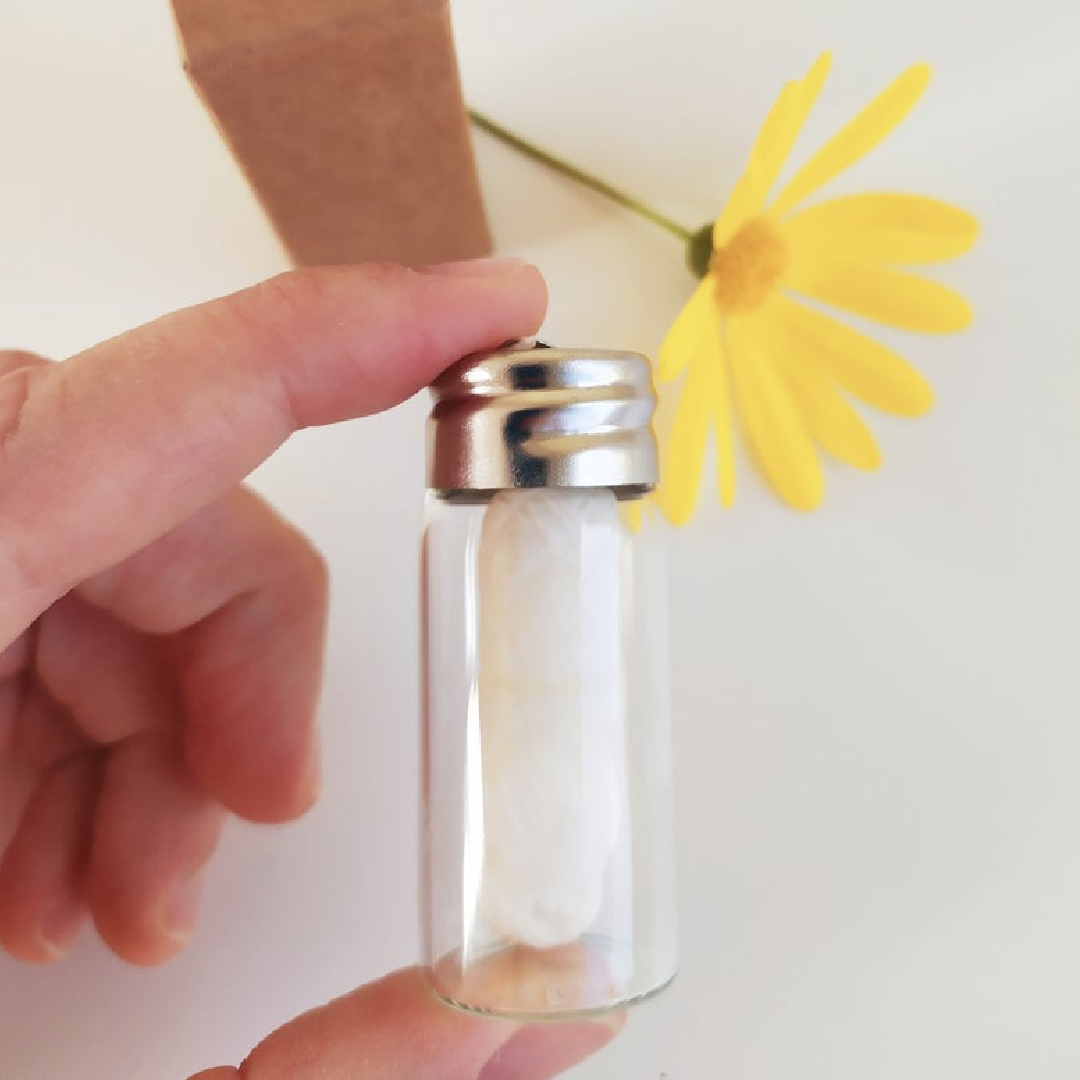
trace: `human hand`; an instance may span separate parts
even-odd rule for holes
[[[592,1021],[524,1026],[509,1021],[468,1015],[438,1003],[423,987],[416,970],[398,972],[289,1023],[264,1040],[239,1068],[224,1067],[202,1072],[190,1080],[550,1080],[607,1043],[623,1026],[624,1014],[614,1014]]]
[[[254,821],[279,822],[302,814],[317,797],[319,772],[314,717],[321,663],[327,580],[322,562],[303,538],[239,482],[295,430],[383,411],[410,396],[461,355],[536,332],[546,304],[543,283],[533,267],[474,262],[416,272],[382,266],[293,272],[223,300],[176,313],[57,365],[20,353],[0,353],[0,757],[34,770],[34,788],[0,864],[0,943],[15,956],[40,963],[56,960],[67,952],[89,911],[104,941],[129,962],[151,965],[174,955],[190,938],[198,900],[198,882],[229,811]]]

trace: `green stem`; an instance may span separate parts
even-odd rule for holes
[[[469,116],[477,127],[520,153],[576,181],[654,223],[684,242],[689,242],[693,236],[692,232],[649,206],[630,196],[597,177],[584,171],[525,140],[474,109],[469,109]]]

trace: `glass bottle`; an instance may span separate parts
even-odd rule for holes
[[[437,380],[429,426],[429,491],[423,541],[423,912],[426,978],[437,995],[464,1009],[531,1019],[578,1016],[624,1006],[655,993],[673,979],[676,963],[674,836],[664,557],[660,529],[638,526],[634,513],[657,480],[657,453],[651,422],[655,399],[646,357],[607,350],[559,350],[519,343],[462,360]]]

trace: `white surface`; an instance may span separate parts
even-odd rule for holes
[[[826,509],[807,519],[784,511],[748,482],[732,514],[710,506],[693,529],[672,538],[681,811],[683,970],[674,988],[638,1013],[617,1045],[573,1074],[577,1080],[1067,1080],[1080,1072],[1080,783],[1078,431],[1077,212],[1080,11],[1073,0],[997,2],[789,0],[737,5],[709,0],[457,0],[458,35],[470,97],[506,121],[696,224],[715,213],[777,88],[829,45],[838,61],[804,147],[815,143],[908,62],[925,57],[938,69],[929,97],[897,136],[843,180],[840,188],[908,187],[961,201],[981,215],[986,234],[975,256],[949,274],[977,303],[979,324],[959,340],[896,339],[938,388],[939,407],[926,421],[875,423],[888,456],[881,476],[831,474]],[[420,513],[422,401],[388,416],[295,439],[255,479],[328,553],[336,580],[324,720],[328,770],[325,802],[303,824],[277,831],[232,827],[211,879],[201,933],[188,956],[157,972],[128,971],[88,937],[65,968],[36,972],[0,958],[0,1075],[6,1080],[169,1080],[242,1055],[264,1032],[297,1012],[416,955],[416,554],[412,543]],[[0,0],[0,337],[63,355],[166,310],[246,284],[281,268],[277,247],[177,67],[165,0]],[[547,272],[553,292],[549,339],[654,350],[690,285],[671,239],[481,139],[481,164],[502,249],[534,256]]]

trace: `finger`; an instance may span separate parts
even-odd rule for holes
[[[607,1023],[591,1022],[526,1028],[514,1035],[504,1046],[500,1047],[480,1072],[478,1080],[552,1080],[607,1044],[622,1025],[620,1017]]]
[[[10,757],[15,735],[16,720],[23,704],[28,683],[26,672],[32,657],[32,634],[23,634],[6,648],[0,649],[0,760]]]
[[[5,680],[18,675],[28,666],[32,653],[32,634],[22,635],[4,649],[0,649],[0,680]]]
[[[315,721],[320,682],[327,603],[326,566],[307,541],[254,494],[238,487],[123,563],[84,584],[80,593],[116,618],[147,633],[174,635],[172,650],[183,700],[184,738],[188,761],[208,790],[238,814],[259,821],[285,821],[307,810],[318,795],[319,769]],[[69,682],[77,694],[82,678],[76,671]],[[50,613],[43,617],[42,641],[47,638]],[[81,645],[86,654],[97,653],[97,644]],[[87,675],[95,686],[91,662]]]
[[[88,741],[74,723],[68,710],[53,699],[38,682],[27,676],[17,682],[8,684],[8,690],[15,689],[15,694],[0,692],[0,728],[4,722],[3,713],[14,704],[14,716],[7,753],[14,760],[41,770],[47,769],[66,758],[88,750]]]
[[[608,1042],[622,1023],[621,1017],[591,1022],[521,1028],[517,1023],[465,1014],[437,1002],[423,987],[416,970],[396,973],[297,1019],[271,1035],[251,1055],[238,1070],[212,1070],[191,1080],[387,1080],[399,1078],[436,1080],[548,1080]]]
[[[161,732],[146,732],[117,747],[109,754],[94,820],[88,884],[91,911],[101,936],[121,957],[133,963],[147,965],[163,962],[181,950],[190,939],[199,903],[202,872],[218,841],[225,816],[222,807],[194,783],[184,767],[179,749]]]
[[[25,695],[26,683],[22,677],[10,677],[0,681],[0,761],[10,758],[14,741],[16,720],[20,712]]]
[[[140,633],[72,593],[55,603],[38,621],[34,667],[38,678],[52,699],[66,708],[81,732],[99,744],[114,744],[150,727],[178,727],[181,714],[179,694],[163,661],[163,641]]]
[[[15,835],[28,805],[41,779],[40,771],[22,763],[8,760],[0,760],[0,854],[6,851],[8,845]]]
[[[477,277],[426,273],[391,267],[329,268],[293,272],[231,297],[177,313],[97,347],[67,363],[16,370],[0,380],[0,538],[0,643],[7,643],[73,584],[122,560],[236,484],[296,429],[382,411],[411,395],[462,354],[536,331],[545,303],[543,283],[535,269],[519,264]]]
[[[0,943],[13,955],[28,962],[47,963],[63,957],[72,945],[85,916],[83,877],[92,807],[96,792],[98,769],[96,759],[84,756],[67,760],[44,775],[25,810],[21,821],[0,865]]]

